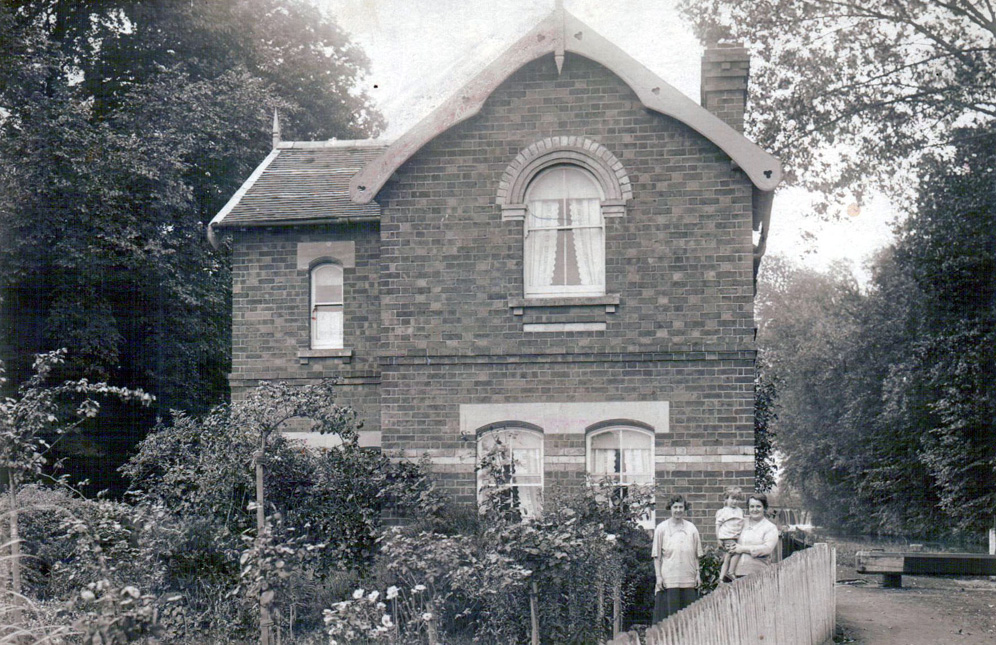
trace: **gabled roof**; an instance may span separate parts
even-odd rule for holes
[[[211,222],[213,228],[244,227],[378,218],[381,210],[377,204],[357,204],[349,196],[349,181],[363,166],[386,151],[389,141],[329,141],[325,142],[278,142],[276,146]]]
[[[447,130],[478,113],[491,93],[521,67],[545,55],[554,54],[559,68],[563,61],[564,52],[580,55],[608,68],[632,88],[645,107],[681,121],[717,145],[746,173],[758,190],[771,192],[781,180],[781,166],[779,161],[704,108],[658,77],[644,66],[568,12],[558,8],[459,91],[365,166],[350,182],[350,196],[358,204],[370,203],[392,174],[427,143]]]

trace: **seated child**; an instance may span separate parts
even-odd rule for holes
[[[741,506],[744,498],[743,493],[740,487],[728,487],[725,492],[725,505],[716,512],[716,535],[725,553],[719,580],[726,582],[731,582],[739,560],[740,555],[731,553],[736,544],[744,525],[744,513]]]

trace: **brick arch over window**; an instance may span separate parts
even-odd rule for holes
[[[578,166],[588,171],[601,186],[604,196],[602,203],[602,216],[608,218],[625,215],[626,203],[633,198],[631,182],[624,166],[605,146],[588,138],[573,136],[555,136],[537,141],[518,153],[503,173],[495,202],[502,210],[502,218],[506,220],[524,220],[526,212],[525,194],[530,182],[542,171],[553,166],[567,164]]]

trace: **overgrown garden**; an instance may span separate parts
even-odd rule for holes
[[[264,383],[242,402],[219,406],[199,418],[180,413],[158,425],[123,469],[131,487],[122,500],[84,498],[69,479],[38,478],[53,443],[72,432],[79,417],[98,417],[101,399],[110,397],[139,405],[151,403],[148,394],[77,382],[53,385],[44,381],[62,354],[40,358],[40,375],[3,403],[4,466],[14,474],[14,491],[0,506],[20,550],[14,561],[7,557],[4,627],[0,638],[14,643],[17,634],[58,642],[121,643],[153,638],[163,643],[256,642],[263,622],[269,625],[270,642],[359,643],[525,642],[535,632],[555,642],[595,642],[619,628],[647,621],[653,585],[648,533],[636,523],[651,508],[652,490],[631,489],[622,498],[609,483],[550,491],[542,519],[522,523],[500,459],[484,457],[488,483],[480,512],[454,508],[437,492],[424,464],[397,462],[357,446],[354,412],[335,403],[333,381],[303,388]],[[340,447],[316,452],[290,441],[280,431],[288,423],[310,423],[314,430],[339,436]],[[259,531],[255,470],[259,464],[265,474],[264,523]],[[706,585],[714,585],[714,566],[706,568]],[[387,516],[405,519],[399,526],[384,525]]]

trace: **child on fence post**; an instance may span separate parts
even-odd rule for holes
[[[725,489],[725,505],[716,512],[716,536],[725,552],[719,580],[725,582],[731,582],[741,555],[730,552],[736,544],[744,525],[744,513],[741,506],[744,498],[741,487],[732,486]]]

